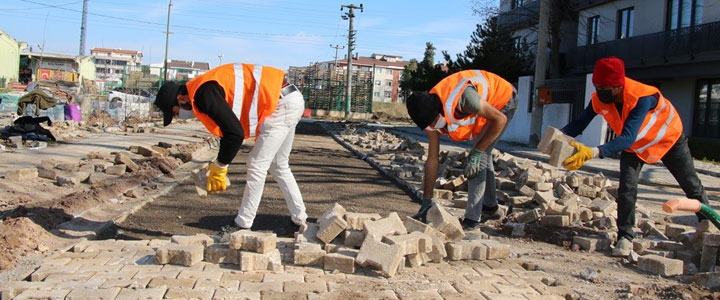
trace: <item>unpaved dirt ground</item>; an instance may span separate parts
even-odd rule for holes
[[[315,125],[301,124],[298,128],[291,161],[291,166],[300,186],[310,218],[318,218],[333,202],[339,202],[350,212],[377,212],[383,215],[395,211],[402,215],[414,213],[418,206],[400,189],[363,161],[353,157],[351,153],[336,143]],[[665,278],[643,272],[634,267],[622,265],[619,259],[602,252],[573,252],[564,247],[536,240],[552,241],[552,237],[544,236],[521,238],[503,238],[496,224],[489,223],[482,229],[513,248],[509,262],[530,262],[536,264],[560,285],[567,287],[583,295],[583,299],[615,299],[628,297],[628,283],[644,287],[643,295],[634,295],[634,299],[720,299],[720,295],[711,293],[705,289],[684,283],[685,277]],[[167,196],[159,198],[117,225],[117,239],[144,239],[168,237],[174,234],[217,233],[222,226],[232,222],[241,198],[245,171],[245,160],[252,144],[248,142],[230,168],[230,175],[233,185],[225,193],[204,198],[197,197],[191,182],[186,182],[172,191]],[[253,230],[271,230],[285,235],[290,234],[284,230],[290,222],[288,212],[278,187],[268,175],[268,182]],[[552,235],[551,230],[541,235]]]
[[[380,173],[335,142],[318,125],[302,124],[298,126],[290,162],[292,170],[302,193],[309,217],[313,219],[320,217],[330,205],[337,202],[343,205],[348,211],[359,212],[377,212],[383,214],[393,211],[398,212],[401,216],[414,213],[417,209],[408,196]],[[144,239],[177,234],[189,234],[198,233],[215,234],[225,225],[232,224],[242,198],[243,187],[245,183],[245,165],[253,140],[244,141],[243,147],[230,167],[229,176],[232,184],[225,193],[199,198],[191,181],[186,181],[165,196],[157,199],[126,219],[123,223],[117,225],[118,238]],[[291,223],[288,210],[281,191],[269,174],[253,230],[272,230],[281,235],[292,235],[285,230]]]

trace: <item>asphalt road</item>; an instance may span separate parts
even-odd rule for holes
[[[418,207],[405,192],[369,165],[338,144],[317,125],[309,123],[302,123],[298,125],[290,161],[292,170],[300,187],[311,222],[320,216],[337,201],[350,212],[377,212],[384,216],[393,211],[403,216],[414,213]],[[191,180],[187,180],[166,195],[157,199],[132,215],[117,226],[117,239],[143,239],[168,237],[177,234],[193,234],[197,233],[214,234],[220,231],[221,227],[232,223],[240,203],[245,182],[246,167],[245,162],[252,145],[252,141],[247,141],[230,166],[229,175],[232,185],[223,193],[201,198],[196,194]],[[281,191],[269,174],[263,196],[252,230],[267,230],[276,232],[280,235],[290,235],[291,223],[288,210]]]

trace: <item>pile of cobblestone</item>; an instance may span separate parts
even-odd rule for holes
[[[506,234],[516,237],[526,237],[527,226],[534,228],[541,227],[571,233],[571,250],[609,251],[616,240],[617,187],[601,173],[593,174],[567,171],[559,167],[565,159],[574,153],[574,148],[568,144],[574,140],[549,126],[538,147],[540,151],[550,155],[549,164],[518,157],[496,150],[492,153],[496,179],[497,196],[502,209],[506,209],[508,213],[501,226]],[[655,217],[638,208],[637,217],[637,230],[641,233],[634,241],[635,249],[624,262],[635,264],[642,270],[665,276],[694,275],[699,271],[713,272],[718,265],[717,238],[711,225],[705,221],[695,230],[689,227],[670,223],[662,217]],[[339,136],[385,173],[405,183],[421,198],[425,151],[412,139],[399,137],[387,131],[368,128],[347,127]],[[441,151],[439,169],[433,197],[435,202],[445,204],[451,212],[460,217],[467,203],[467,181],[462,174],[469,152]],[[700,273],[698,282],[706,282],[702,280],[716,273]],[[404,148],[397,145],[414,145]]]
[[[392,277],[405,267],[418,267],[431,262],[442,263],[445,259],[452,260],[495,260],[509,258],[510,246],[489,239],[485,234],[465,235],[459,222],[440,205],[433,206],[428,215],[428,225],[408,217],[402,219],[394,212],[383,218],[377,213],[350,213],[337,203],[315,223],[305,224],[296,235],[291,249],[286,243],[279,248],[276,234],[241,230],[230,234],[226,241],[219,237],[211,238],[205,235],[187,236],[173,236],[172,242],[157,249],[155,261],[159,264],[174,264],[191,266],[202,261],[237,265],[241,271],[282,270],[282,262],[290,262],[297,266],[316,266],[325,270],[353,274],[356,266],[374,266],[384,277]]]

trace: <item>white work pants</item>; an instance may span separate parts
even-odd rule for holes
[[[281,98],[276,109],[270,116],[266,117],[259,130],[259,135],[247,161],[247,170],[246,183],[241,204],[235,222],[237,226],[248,228],[252,226],[262,195],[266,178],[268,171],[278,183],[286,201],[293,222],[299,225],[307,219],[306,211],[300,191],[295,179],[289,167],[289,158],[294,138],[296,126],[301,118],[304,110],[304,102],[302,94],[296,91]]]

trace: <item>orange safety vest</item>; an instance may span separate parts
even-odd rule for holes
[[[496,108],[501,109],[509,102],[514,90],[513,86],[508,82],[499,76],[490,72],[479,70],[465,70],[450,75],[443,79],[430,90],[430,93],[438,96],[443,105],[444,117],[447,124],[445,128],[439,131],[448,136],[454,141],[464,141],[474,139],[482,130],[487,120],[473,114],[458,120],[455,119],[454,113],[464,91],[468,84],[472,84],[477,90],[481,100],[486,101]]]
[[[259,129],[265,118],[273,113],[278,103],[285,74],[283,70],[265,66],[249,64],[226,64],[210,70],[186,83],[189,98],[195,115],[205,126],[210,133],[222,137],[222,133],[219,127],[207,114],[198,111],[194,103],[194,96],[198,88],[205,82],[215,81],[223,88],[225,95],[225,99],[242,126],[246,139],[259,133]],[[238,88],[235,84],[241,82],[242,86]],[[240,99],[239,103],[234,101]]]
[[[590,98],[595,113],[602,115],[617,136],[621,135],[624,123],[631,111],[636,107],[639,98],[646,96],[657,95],[658,99],[657,106],[648,112],[633,144],[625,151],[634,153],[646,163],[652,164],[660,160],[681,136],[683,129],[680,117],[671,102],[663,96],[657,88],[641,83],[626,77],[623,92],[623,100],[622,117],[618,112],[614,103],[606,104],[600,101],[595,91]]]

